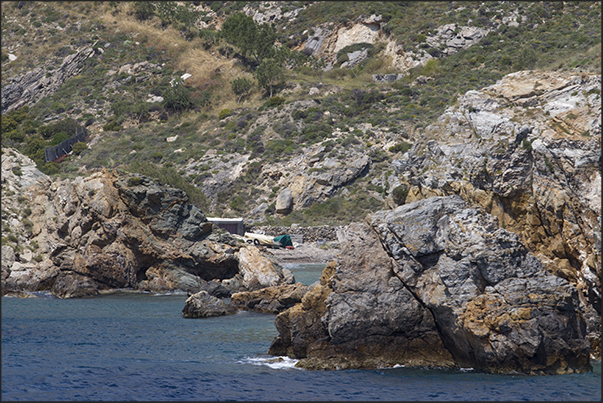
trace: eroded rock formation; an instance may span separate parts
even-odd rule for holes
[[[15,246],[4,246],[2,266],[2,294],[10,292],[50,290],[56,296],[65,298],[93,295],[108,289],[129,288],[142,291],[163,292],[178,290],[194,293],[204,290],[226,297],[232,292],[251,290],[295,282],[289,270],[282,269],[274,257],[253,246],[236,240],[225,231],[213,228],[199,209],[188,202],[188,196],[181,190],[162,185],[152,178],[105,171],[87,177],[53,183],[36,169],[24,169],[33,166],[33,162],[12,150],[8,150],[3,156],[3,194],[3,207],[9,208],[12,218],[3,215],[10,227],[2,230],[17,234]],[[18,163],[21,168],[19,177],[10,166]],[[27,221],[28,225],[20,226],[19,217]],[[16,258],[14,249],[25,250]]]
[[[567,280],[578,287],[581,309],[586,319],[594,356],[600,357],[601,255],[600,225],[601,179],[600,173],[601,129],[600,76],[524,71],[508,75],[494,85],[479,91],[469,91],[418,139],[410,150],[393,163],[398,179],[409,187],[407,202],[436,196],[459,195],[470,204],[481,207],[497,218],[500,226],[517,234],[533,254],[539,258],[550,272]]]
[[[577,288],[567,281],[546,271],[541,261],[529,252],[518,236],[499,227],[496,219],[477,208],[472,208],[458,196],[429,198],[370,215],[365,223],[352,224],[342,231],[342,253],[334,274],[323,286],[304,296],[302,303],[278,315],[276,325],[280,333],[269,350],[272,355],[285,354],[302,359],[298,365],[310,368],[375,368],[397,364],[470,367],[495,373],[518,372],[534,374],[572,373],[590,371],[589,357],[590,347],[586,337],[586,323],[580,311]]]

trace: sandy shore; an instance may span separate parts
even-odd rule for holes
[[[308,243],[299,244],[295,249],[266,249],[275,256],[280,263],[324,263],[335,260],[336,261],[341,249],[332,248],[326,249],[319,248],[316,243],[312,242]]]

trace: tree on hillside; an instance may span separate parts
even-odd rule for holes
[[[193,106],[189,90],[184,86],[182,79],[176,79],[172,84],[166,91],[162,94],[164,99],[163,103],[164,107],[168,109],[172,109],[176,111],[180,111],[185,110]]]
[[[237,103],[239,103],[241,99],[244,95],[248,94],[251,89],[253,84],[251,80],[244,78],[238,78],[232,81],[231,84],[233,92],[238,96]]]
[[[222,26],[220,35],[230,44],[238,48],[243,56],[251,55],[260,64],[264,59],[275,56],[274,44],[276,40],[276,31],[272,25],[265,24],[261,25],[257,23],[250,17],[240,12],[229,15]]]
[[[274,57],[275,53],[274,45],[277,37],[275,28],[271,25],[267,24],[257,25],[257,40],[254,47],[252,47],[251,51],[253,56],[260,64],[262,60],[270,57]]]
[[[273,94],[273,87],[277,85],[284,80],[284,73],[283,68],[274,58],[268,58],[263,60],[254,73],[259,86],[264,87],[270,94],[271,98]]]
[[[243,13],[238,12],[228,16],[222,26],[220,35],[229,43],[238,48],[243,56],[246,57],[254,45],[257,35],[257,27],[252,18],[247,16]]]
[[[322,82],[322,72],[326,65],[322,57],[318,58],[314,56],[310,56],[309,65],[312,70]]]
[[[150,19],[154,16],[155,11],[155,7],[152,2],[144,1],[137,1],[133,3],[134,10],[134,14],[136,18],[142,21]],[[116,3],[118,2],[113,2]]]

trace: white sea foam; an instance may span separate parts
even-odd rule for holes
[[[249,364],[261,366],[267,366],[273,369],[300,369],[294,366],[300,360],[291,358],[284,356],[280,357],[247,357],[242,360],[238,361],[238,363]]]

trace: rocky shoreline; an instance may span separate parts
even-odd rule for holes
[[[33,161],[8,148],[2,154],[3,217],[7,210],[19,212],[24,231],[15,246],[2,245],[2,296],[28,297],[43,291],[60,298],[88,297],[123,290],[158,293],[183,292],[189,294],[181,314],[190,319],[232,314],[242,309],[276,314],[275,325],[279,334],[270,347],[268,354],[298,358],[298,366],[310,369],[378,368],[399,365],[470,367],[493,373],[560,374],[591,371],[590,357],[600,358],[599,328],[592,326],[599,314],[581,295],[591,287],[553,271],[543,258],[532,253],[520,235],[501,227],[499,217],[459,196],[437,195],[418,198],[394,209],[380,211],[345,227],[319,229],[294,249],[274,249],[250,245],[213,226],[183,191],[160,184],[157,180],[140,175],[103,171],[73,180],[54,181],[34,168]],[[293,274],[281,265],[285,263],[325,263],[320,280],[310,286],[295,282]],[[294,228],[263,228],[279,233],[301,231]],[[7,220],[13,230],[19,228],[20,222],[15,218]]]

